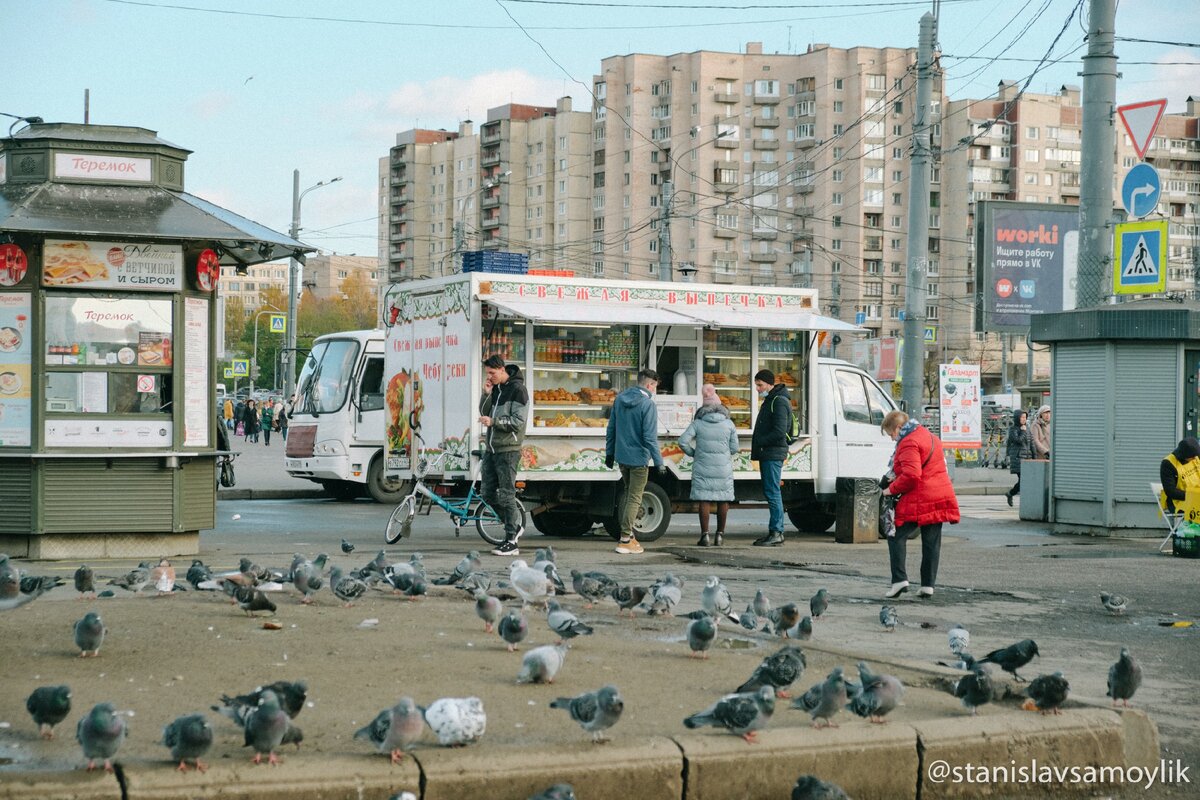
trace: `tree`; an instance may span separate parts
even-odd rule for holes
[[[244,337],[247,326],[247,310],[244,302],[240,296],[227,297],[225,303],[224,334],[224,340],[227,350],[233,351],[239,348],[239,344]]]
[[[353,270],[342,282],[340,288],[341,295],[340,300],[345,310],[345,315],[352,328],[359,329],[376,327],[378,323],[377,317],[376,300],[368,283],[365,274],[362,270]]]

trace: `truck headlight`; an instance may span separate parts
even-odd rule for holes
[[[317,443],[314,448],[315,455],[345,455],[346,451],[342,443],[338,440],[326,440]]]

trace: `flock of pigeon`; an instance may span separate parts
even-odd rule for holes
[[[512,651],[529,635],[528,607],[541,607],[558,643],[534,648],[523,655],[517,683],[552,683],[565,664],[569,640],[594,634],[593,628],[554,599],[568,590],[559,573],[553,548],[538,549],[534,563],[512,560],[505,580],[493,581],[475,550],[466,554],[449,575],[429,581],[419,552],[404,562],[392,562],[383,550],[362,568],[348,572],[336,566],[326,569],[327,554],[310,560],[297,553],[287,570],[271,570],[242,558],[237,571],[215,574],[197,558],[186,572],[185,581],[195,591],[224,591],[246,614],[277,611],[271,596],[291,584],[304,604],[312,603],[326,582],[335,598],[348,607],[375,588],[412,599],[426,594],[429,583],[456,587],[474,599],[475,609],[487,632],[496,632]],[[794,700],[788,690],[801,679],[807,664],[803,650],[791,642],[809,640],[832,600],[824,587],[809,600],[807,616],[796,601],[775,607],[761,588],[743,612],[736,614],[729,591],[717,576],[709,576],[700,593],[700,609],[685,615],[685,638],[692,657],[707,658],[723,623],[776,635],[789,642],[766,658],[736,690],[682,721],[687,728],[710,726],[724,729],[752,743],[774,715],[777,698],[792,699],[791,707],[809,713],[814,728],[836,726],[835,717],[844,710],[879,724],[899,705],[905,687],[898,677],[875,673],[865,661],[857,662],[857,681],[850,681],[840,665]],[[355,734],[398,763],[429,728],[442,746],[463,746],[479,740],[486,731],[486,713],[479,697],[441,698],[423,708],[404,696]],[[302,682],[278,681],[243,695],[225,696],[212,708],[244,731],[244,745],[254,751],[253,763],[277,764],[279,747],[304,739],[294,720],[306,704],[307,686]],[[995,696],[987,665],[995,665],[1024,683],[1018,672],[1040,654],[1036,642],[1027,639],[973,659],[968,629],[958,624],[947,633],[952,662],[937,662],[967,673],[953,685],[953,693],[973,715]],[[571,587],[588,609],[612,599],[621,614],[671,617],[683,598],[684,581],[669,572],[649,586],[624,585],[603,572],[570,570]],[[100,702],[78,721],[76,735],[90,771],[100,759],[108,771],[126,735],[126,722],[112,704]],[[625,712],[619,688],[610,685],[575,696],[555,698],[549,707],[562,710],[598,743]],[[204,714],[191,714],[177,719],[164,729],[162,740],[181,771],[206,769],[202,759],[213,744],[213,730]],[[0,610],[15,608],[64,583],[62,578],[24,575],[0,553]],[[29,696],[26,707],[45,739],[71,713],[71,692],[68,686],[43,686]],[[136,594],[151,586],[162,596],[185,590],[165,557],[155,567],[146,562],[108,584]],[[1025,709],[1058,714],[1071,688],[1062,672],[1029,681]],[[1127,705],[1142,681],[1142,670],[1125,647],[1108,674],[1108,696]],[[82,657],[98,657],[107,631],[99,614],[90,611],[74,625],[74,642]],[[792,798],[845,797],[841,790],[812,776],[800,776]],[[85,565],[74,572],[74,584],[81,597],[97,597],[94,572]],[[879,623],[890,633],[900,624],[897,608],[886,604],[879,612]],[[1111,614],[1124,614],[1128,600],[1105,592],[1101,602]],[[550,787],[537,798],[574,798],[573,789],[566,784]],[[499,595],[521,599],[521,607],[506,609]],[[355,546],[343,539],[342,552],[350,554]]]

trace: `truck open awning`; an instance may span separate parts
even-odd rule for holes
[[[484,295],[480,299],[492,306],[516,316],[538,322],[558,323],[660,325],[696,326],[697,322],[694,318],[650,304],[597,304],[538,301],[509,298],[496,298]]]

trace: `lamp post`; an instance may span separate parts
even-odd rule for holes
[[[458,218],[453,225],[454,245],[452,253],[455,262],[454,266],[458,272],[462,273],[462,265],[460,256],[464,250],[466,237],[465,230],[465,219],[467,208],[466,200],[457,215]],[[493,177],[486,180],[470,195],[470,199],[480,196],[485,192],[500,185],[503,180],[512,174],[512,170],[507,170]],[[439,273],[444,275],[444,257],[439,265]]]
[[[293,257],[290,262],[289,269],[287,326],[288,324],[285,377],[285,396],[290,397],[294,391],[295,373],[294,367],[296,350],[297,292],[299,261]],[[300,180],[298,168],[293,174],[292,220],[289,234],[292,239],[297,239],[300,230],[301,204],[303,197],[308,193],[316,189],[342,180],[341,176],[317,183],[301,192],[299,188]]]
[[[663,182],[662,198],[661,203],[663,208],[659,231],[659,278],[663,281],[673,281],[672,251],[670,227],[672,212],[674,178],[675,170],[680,160],[702,147],[712,143],[733,133],[731,128],[718,133],[714,138],[696,145],[686,151],[678,158],[667,155],[670,162],[670,167],[667,180]]]
[[[281,313],[280,309],[268,305],[265,309],[261,310],[254,315],[253,323],[254,327],[253,346],[251,363],[249,397],[253,397],[255,382],[255,374],[257,370],[257,351],[258,329],[258,320],[264,314],[274,312]],[[290,386],[287,394],[290,396]]]

